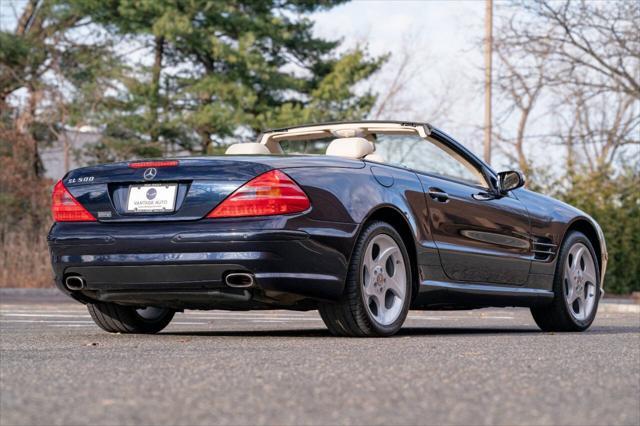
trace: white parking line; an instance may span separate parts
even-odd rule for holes
[[[51,305],[22,305],[0,304],[0,312],[6,311],[17,312],[51,311],[60,312],[83,312],[87,309],[82,305],[61,306]],[[207,314],[213,311],[218,312],[227,312],[239,314],[246,312],[250,312],[254,314],[260,314],[262,313],[270,315],[284,314],[290,316],[304,316],[317,313],[317,311],[296,311],[277,309],[272,310],[237,311],[211,310],[188,310],[189,313],[196,314]]]
[[[270,320],[293,321],[321,321],[321,318],[305,317],[289,317],[269,315],[242,315],[234,314],[227,315],[223,314],[217,315],[203,315],[183,314],[183,318],[202,320],[260,320],[265,319]],[[91,318],[88,314],[75,315],[69,314],[27,313],[1,313],[0,316],[0,321],[8,321],[1,317],[22,318]]]
[[[96,325],[94,324],[51,324],[50,323],[49,327],[61,327],[59,328],[66,327],[93,327]]]
[[[56,310],[30,309],[26,310],[20,309],[16,309],[4,310],[0,309],[0,314],[13,313],[45,313],[68,314],[80,314],[87,313],[87,309],[75,310]]]
[[[184,313],[178,313],[175,324],[190,325],[200,325],[208,323],[199,321],[239,321],[262,322],[300,322],[309,321],[316,322],[322,320],[315,311],[302,312],[279,310],[277,311],[255,311],[243,313],[237,312],[230,312],[188,311]],[[17,310],[15,306],[8,305],[12,309],[0,310],[0,322],[16,322],[9,319],[14,318],[26,318],[63,319],[67,318],[79,320],[90,319],[88,312],[81,308],[77,310],[49,309],[43,309],[43,306],[36,306],[32,309],[21,307]],[[423,315],[418,313],[408,315],[408,320],[429,321],[481,319],[492,320],[514,320],[515,316],[483,314],[478,316],[446,315]],[[180,318],[186,320],[194,320],[194,322],[179,322]]]
[[[406,318],[413,320],[441,320],[444,318],[442,317],[423,316],[421,316],[410,315]]]
[[[495,316],[483,315],[478,317],[462,316],[445,315],[441,316],[433,316],[413,315],[409,315],[408,318],[411,319],[416,319],[439,320],[459,320],[494,319],[506,320],[507,319],[513,319],[516,317],[504,316]]]
[[[60,318],[80,318],[80,317],[84,318],[89,317],[89,313],[80,315],[80,314],[75,315],[69,314],[8,314],[2,313],[0,316],[7,317],[37,317]]]
[[[219,314],[215,314],[183,313],[182,316],[202,320],[264,320],[295,321],[321,321],[321,318],[315,317],[310,315],[304,316],[285,316],[269,314],[241,314],[233,313],[227,314],[223,313]],[[46,313],[41,312],[35,313],[27,313],[1,312],[0,317],[53,318],[89,318],[90,316],[86,313],[80,312],[76,314]],[[408,319],[414,320],[437,321],[448,319],[450,320],[465,319],[469,319],[469,317],[451,316],[435,316],[409,315]],[[479,317],[480,319],[497,320],[512,320],[516,317],[510,316],[494,316],[484,315]]]
[[[240,312],[222,311],[195,311],[189,310],[185,312],[179,312],[179,314],[192,316],[213,315],[238,316],[281,316],[301,318],[317,316],[317,313],[313,312],[302,314],[298,314],[294,312],[273,312],[269,311],[265,312],[255,311]],[[31,309],[21,309],[1,310],[0,308],[0,315],[19,314],[88,314],[86,310],[53,310]]]
[[[248,313],[244,314],[236,313],[227,313],[221,312],[215,313],[201,314],[197,314],[188,312],[186,313],[180,313],[177,315],[182,315],[192,317],[212,319],[221,318],[221,317],[228,318],[276,318],[299,319],[303,320],[312,319],[320,319],[319,315],[294,316],[283,314],[270,314]]]
[[[7,313],[56,313],[60,314],[71,313],[87,313],[87,310],[83,307],[76,309],[61,309],[37,307],[30,308],[5,306],[7,307],[0,307],[0,314]],[[318,315],[315,311],[306,312],[288,311],[281,311],[246,311],[247,314],[254,315],[275,315],[298,316],[303,317],[311,315]],[[239,315],[244,315],[244,312],[237,312],[214,310],[205,311],[195,310],[187,310],[188,315],[211,315],[224,314]]]
[[[248,316],[236,315],[219,315],[215,316],[193,316],[198,319],[217,320],[258,320],[267,319],[287,321],[321,321],[321,318],[288,317],[272,316],[254,316],[246,315]],[[187,315],[190,317],[192,315]]]
[[[62,309],[46,308],[39,306],[33,307],[4,307],[0,308],[0,313],[7,312],[25,313],[36,312],[41,312],[64,313],[78,313],[87,312],[86,307],[82,306],[77,309]]]
[[[57,321],[53,320],[2,320],[0,323],[44,323],[67,324],[79,323],[86,324],[94,324],[94,322],[92,321],[85,321],[63,320]]]
[[[71,326],[95,326],[95,323],[92,321],[83,321],[61,320],[58,321],[54,320],[4,320],[0,323],[42,323],[60,327]],[[175,325],[208,325],[208,323],[204,322],[175,321],[170,324]]]

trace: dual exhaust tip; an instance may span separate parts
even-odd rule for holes
[[[227,273],[224,279],[226,285],[235,288],[246,288],[254,286],[255,282],[255,279],[253,275],[249,273],[237,272],[239,273]],[[83,277],[74,275],[72,276],[67,276],[64,282],[67,289],[74,291],[82,290],[86,287],[86,283]]]
[[[85,288],[86,284],[85,280],[80,276],[69,276],[65,278],[65,285],[69,290],[78,291],[76,290],[81,290]]]
[[[230,287],[237,288],[246,288],[254,286],[255,282],[254,276],[249,273],[240,272],[236,273],[227,273],[224,279],[226,285]]]

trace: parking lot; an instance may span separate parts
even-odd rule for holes
[[[556,334],[539,332],[526,309],[503,309],[450,312],[412,312],[399,336],[385,339],[352,339],[331,337],[316,312],[272,311],[237,313],[215,311],[178,313],[169,328],[159,335],[110,335],[96,328],[83,305],[58,300],[31,300],[27,297],[19,300],[3,300],[0,306],[0,424],[25,424],[398,424],[622,424],[640,424],[640,313],[600,313],[592,329],[585,333]]]

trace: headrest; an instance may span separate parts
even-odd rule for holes
[[[385,161],[384,157],[381,155],[374,152],[373,154],[370,154],[364,157],[364,160],[381,163],[384,163]]]
[[[266,145],[259,143],[238,143],[229,146],[224,154],[229,155],[266,155],[270,154],[270,152]]]
[[[329,145],[326,151],[326,155],[343,157],[355,159],[360,159],[373,152],[374,148],[373,144],[364,138],[356,137],[350,137],[346,138],[342,138],[334,139]]]

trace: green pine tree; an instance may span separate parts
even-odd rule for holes
[[[375,101],[375,93],[356,89],[381,67],[387,57],[371,58],[362,46],[339,54],[340,42],[313,36],[313,23],[308,17],[309,13],[334,6],[343,1],[277,0],[190,1],[120,0],[78,0],[73,4],[114,36],[125,37],[127,41],[144,45],[153,61],[149,66],[125,69],[120,84],[123,89],[115,96],[110,108],[104,109],[101,120],[106,127],[105,143],[127,155],[149,155],[167,153],[168,147],[177,146],[201,153],[216,153],[234,134],[250,137],[265,128],[328,120],[360,119],[366,116]]]

